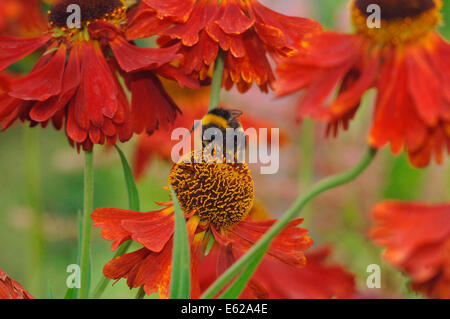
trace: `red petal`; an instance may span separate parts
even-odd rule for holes
[[[144,71],[132,75],[131,80],[132,104],[132,110],[134,127],[134,131],[138,134],[145,130],[150,134],[161,126],[166,128],[175,121],[177,114],[179,110],[172,98],[167,94],[158,78],[151,71]]]
[[[114,259],[107,263],[104,267],[103,272],[106,277],[110,279],[117,280],[123,278],[127,278],[129,273],[139,265],[140,265],[151,252],[145,248],[143,248],[134,252],[125,254],[118,257]]]
[[[142,1],[136,8],[130,10],[129,19],[129,24],[128,28],[126,32],[126,37],[128,40],[132,40],[141,38],[145,38],[164,33],[165,30],[173,24],[173,21],[166,19],[161,20],[154,11],[150,8]]]
[[[214,23],[218,25],[225,33],[230,34],[240,34],[246,31],[252,27],[255,21],[255,17],[249,17],[247,13],[242,10],[240,4],[235,0],[227,0],[227,3],[221,6],[218,16]]]
[[[269,249],[268,254],[290,265],[298,267],[304,266],[305,262],[305,258],[301,250],[304,250],[310,247],[313,243],[312,239],[306,236],[308,230],[295,227],[303,221],[300,218],[291,222],[287,228],[274,239]],[[258,241],[260,237],[266,233],[268,229],[272,226],[275,220],[269,221],[252,221],[248,219],[237,224],[230,232],[234,235],[232,238],[233,242],[233,246],[243,251],[247,250],[253,244]]]
[[[183,68],[187,74],[191,74],[195,72],[200,73],[204,67],[204,65],[209,66],[213,64],[217,57],[219,49],[218,43],[213,40],[205,31],[202,31],[200,35],[200,39],[198,43],[191,47],[183,47],[184,60],[183,61]]]
[[[407,77],[405,60],[398,54],[386,59],[379,80],[378,90],[379,91],[374,121],[371,132],[370,141],[372,145],[379,148],[390,142],[393,153],[398,153],[404,145],[411,151],[415,151],[424,144],[427,133],[427,129],[425,125],[418,115],[415,109],[410,106],[413,104],[407,90]],[[391,83],[396,83],[395,87]]]
[[[386,258],[392,263],[396,265],[403,262],[409,255],[422,245],[445,240],[450,236],[450,205],[443,204],[431,206],[421,203],[396,202],[394,201],[378,204],[373,210],[373,218],[380,225],[372,229],[372,236],[379,245],[388,246],[389,250],[386,253]]]
[[[117,249],[123,242],[132,238],[144,245],[149,249],[154,249],[161,252],[161,247],[165,245],[170,237],[169,233],[173,233],[173,222],[172,218],[167,217],[170,211],[166,212],[163,210],[144,213],[133,212],[126,210],[110,208],[101,208],[94,211],[91,217],[94,222],[94,225],[102,229],[101,234],[105,239],[113,241],[112,250]],[[152,230],[157,230],[162,233],[152,233]],[[165,230],[163,226],[167,226]]]
[[[154,252],[161,252],[173,234],[174,230],[174,214],[169,215],[161,215],[149,220],[123,220],[121,224],[123,229],[132,234],[132,239],[144,245],[145,247]]]
[[[143,0],[143,2],[152,8],[157,12],[160,19],[166,18],[167,17],[171,17],[175,18],[179,22],[185,22],[190,15],[197,1],[195,0],[167,0],[163,1],[157,0]]]
[[[204,29],[210,20],[217,14],[218,8],[217,4],[209,1],[202,0],[197,3],[194,8],[187,22],[182,24],[178,24],[171,28],[167,30],[164,34],[172,38],[176,38],[181,39],[183,45],[188,46],[192,46],[199,42],[199,36],[200,32]]]
[[[153,69],[181,58],[183,56],[177,53],[180,47],[180,44],[165,48],[151,49],[138,47],[135,45],[131,44],[122,37],[117,37],[109,44],[114,53],[116,59],[122,69],[127,72],[131,72],[146,69]]]
[[[207,29],[208,34],[215,42],[219,43],[220,47],[225,51],[230,51],[234,57],[240,58],[241,57],[245,57],[246,51],[244,41],[245,41],[243,36],[226,34],[217,24],[211,24]]]
[[[172,66],[172,65],[167,64],[157,69],[156,71],[160,76],[177,81],[181,88],[200,89],[200,85],[199,81],[187,75],[181,70]]]
[[[36,50],[41,47],[51,39],[51,36],[45,35],[47,36],[43,36],[35,38],[20,38],[4,36],[0,36],[0,71],[4,69],[15,62],[18,61]]]
[[[29,293],[16,281],[7,275],[4,271],[0,270],[0,299],[34,299],[34,297]]]
[[[322,30],[320,24],[314,20],[296,17],[287,16],[276,12],[264,6],[255,0],[249,7],[253,10],[257,18],[256,29],[260,37],[267,45],[276,49],[281,49],[284,47],[292,48],[298,44],[307,34],[318,32]]]
[[[358,73],[363,72],[355,78],[351,78],[351,71],[344,79],[339,90],[339,94],[336,99],[329,108],[332,118],[340,118],[349,112],[358,108],[364,93],[374,86],[379,69],[379,56],[374,56],[367,61]]]
[[[371,237],[377,244],[386,247],[384,256],[387,261],[410,275],[413,282],[413,287],[430,294],[430,298],[450,298],[450,204],[430,205],[414,202],[397,202],[393,201],[380,203],[373,210],[373,218],[377,225],[371,229]]]
[[[169,298],[169,292],[171,273],[173,240],[171,238],[164,250],[159,253],[151,252],[143,262],[139,265],[129,274],[127,282],[130,287],[137,287],[144,286],[144,290],[148,295],[159,291],[159,297],[165,299]]]
[[[412,97],[417,111],[422,118],[430,126],[435,126],[439,119],[443,102],[441,91],[441,85],[439,82],[439,75],[435,73],[420,50],[419,48],[415,50],[412,50],[406,54],[406,71],[408,75],[408,90]]]
[[[67,65],[65,69],[64,74],[61,94],[59,94],[56,102],[52,104],[48,103],[42,103],[35,106],[30,112],[30,116],[33,120],[41,122],[47,120],[60,110],[65,107],[70,100],[74,95],[78,87],[81,80],[81,70],[80,61],[79,46],[75,44],[72,48],[69,55]]]
[[[92,124],[98,127],[102,127],[105,116],[111,119],[115,114],[118,107],[118,103],[117,99],[118,91],[114,77],[99,47],[95,47],[89,42],[84,42],[82,50],[82,64],[81,68],[82,75],[81,88],[84,92],[83,100],[80,105],[81,109],[77,115],[83,116],[87,116]]]
[[[53,56],[48,63],[35,69],[28,75],[13,82],[9,94],[14,97],[24,100],[31,100],[44,101],[51,97],[61,93],[62,81],[64,72],[64,68],[66,60],[66,47],[63,43],[58,50]],[[45,56],[40,59],[48,59]]]

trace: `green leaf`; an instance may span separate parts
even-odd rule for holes
[[[115,147],[121,159],[127,190],[128,193],[129,209],[133,211],[140,211],[140,201],[138,192],[137,188],[132,171],[128,162],[122,150],[116,145]],[[103,276],[96,286],[92,295],[92,298],[99,299],[107,287],[110,281],[111,280]],[[113,259],[126,253],[132,244],[131,239],[121,245],[114,255]]]
[[[64,297],[64,299],[76,299],[76,288],[69,288],[66,293]]]
[[[170,292],[170,299],[188,299],[190,296],[191,287],[190,268],[190,251],[188,234],[184,215],[172,187],[170,190],[174,204],[175,216],[175,226],[173,250],[172,269]]]
[[[132,171],[124,154],[120,148],[116,145],[115,147],[120,156],[123,168],[128,194],[129,204],[129,209],[135,211],[139,211],[140,209],[140,205],[139,196],[137,188]]]
[[[53,293],[52,288],[48,282],[47,287],[47,299],[54,299],[54,297]]]
[[[205,239],[207,239],[207,243],[204,250],[204,256],[208,256],[214,244],[215,240],[215,239],[211,231],[208,230],[208,232],[206,236],[205,235]]]

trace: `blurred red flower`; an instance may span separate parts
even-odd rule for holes
[[[247,91],[254,81],[264,91],[268,90],[274,80],[274,75],[267,54],[278,56],[286,56],[294,52],[295,43],[299,42],[305,34],[320,30],[320,25],[316,22],[308,19],[286,16],[273,11],[254,0],[223,0],[219,2],[215,0],[143,0],[136,10],[127,33],[129,38],[133,39],[156,34],[160,35],[159,44],[163,46],[179,43],[183,44],[180,51],[184,56],[182,65],[186,73],[194,75],[202,80],[208,77],[209,72],[219,53],[220,49],[224,51],[225,69],[223,80],[224,86],[229,90],[235,83],[241,92]]]
[[[4,271],[0,270],[0,299],[34,299],[34,297],[29,293],[16,281],[7,275]]]
[[[134,132],[139,134],[145,130],[149,133],[174,121],[179,110],[173,101],[164,90],[156,74],[178,80],[181,85],[197,87],[198,83],[168,64],[180,57],[177,45],[161,49],[153,49],[141,48],[127,41],[124,34],[127,20],[126,9],[120,0],[71,1],[67,0],[55,1],[49,14],[49,31],[38,38],[28,38],[0,37],[0,71],[40,48],[44,46],[46,51],[27,76],[13,80],[7,93],[0,96],[0,123],[5,130],[17,119],[30,122],[31,127],[39,124],[44,127],[51,121],[58,130],[65,124],[65,130],[70,142],[89,150],[96,144],[108,143],[114,145],[118,139],[123,142],[129,140]],[[67,6],[74,3],[81,7],[82,19],[80,28],[67,28]],[[120,73],[132,95],[132,101],[130,105],[122,85],[117,76]]]
[[[38,0],[2,0],[0,3],[0,35],[7,35],[24,36],[28,35],[31,36],[43,31],[46,27],[46,20],[43,15],[42,1]]]
[[[412,278],[412,289],[419,291],[431,298],[450,298],[450,204],[434,205],[428,205],[420,203],[396,202],[385,202],[377,205],[373,210],[373,219],[376,224],[371,231],[371,237],[377,244],[386,248],[384,257],[389,263],[403,271]]]
[[[280,78],[276,85],[276,89],[280,97],[304,89],[305,93],[299,104],[299,117],[310,116],[329,124],[328,133],[333,132],[335,136],[341,124],[345,130],[359,108],[363,94],[372,88],[377,88],[378,94],[369,141],[372,147],[381,148],[389,142],[393,153],[399,153],[403,147],[407,150],[412,164],[417,167],[427,166],[433,156],[440,163],[443,159],[443,152],[450,149],[450,65],[447,58],[450,53],[450,45],[434,29],[441,19],[442,0],[405,1],[401,0],[376,0],[372,1],[354,0],[352,4],[353,21],[357,30],[355,35],[325,32],[312,36],[302,42],[300,52],[295,56],[280,62],[277,71]],[[377,4],[381,7],[382,15],[381,28],[371,28],[368,24],[367,7],[371,4]],[[333,94],[337,88],[339,92],[335,98]]]

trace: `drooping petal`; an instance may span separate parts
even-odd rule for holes
[[[165,91],[159,79],[150,71],[143,71],[131,75],[130,82],[130,87],[132,94],[132,113],[135,133],[139,134],[144,131],[144,130],[150,134],[160,127],[166,128],[173,123],[176,118],[179,111],[178,107],[169,95]]]
[[[335,101],[330,105],[329,110],[330,116],[333,118],[340,118],[341,116],[358,108],[363,94],[375,85],[378,71],[379,71],[379,60],[377,55],[369,56],[366,61],[363,62],[364,66],[357,70],[350,71],[342,81],[342,83]]]
[[[46,44],[52,37],[48,35],[34,38],[21,38],[5,36],[0,36],[0,71],[4,70],[5,68],[18,61],[35,51]]]
[[[194,73],[201,74],[205,67],[205,65],[208,66],[212,65],[216,59],[219,51],[219,47],[218,43],[209,37],[207,33],[204,30],[200,35],[200,41],[195,45],[191,47],[184,47],[182,51],[184,56],[183,63],[183,68],[187,74],[192,74]],[[200,75],[200,80],[204,80],[204,77]]]
[[[152,48],[142,48],[131,44],[122,37],[117,37],[109,43],[120,66],[124,71],[129,72],[138,71],[144,69],[154,69],[166,64],[174,61],[183,57],[178,52],[180,45],[176,45],[166,48],[150,49]]]
[[[408,90],[411,95],[418,113],[429,126],[435,126],[439,120],[439,118],[444,101],[440,92],[441,88],[438,78],[427,61],[421,48],[410,49],[405,58],[407,77],[408,75]]]
[[[255,27],[258,34],[265,44],[277,50],[281,53],[287,53],[290,51],[307,35],[321,31],[321,27],[320,24],[313,20],[304,18],[287,16],[276,12],[264,6],[257,1],[253,1],[249,6],[253,14],[257,17]]]
[[[64,72],[64,68],[66,60],[66,46],[62,43],[58,50],[48,62],[42,66],[35,68],[31,73],[24,77],[16,80],[11,85],[9,95],[24,100],[31,100],[44,101],[53,96],[58,95],[61,91]],[[45,56],[40,59],[47,60]]]
[[[74,45],[71,50],[68,59],[67,65],[65,69],[62,84],[62,88],[61,92],[53,103],[41,103],[32,108],[30,115],[33,120],[41,122],[49,119],[57,112],[66,106],[67,104],[74,95],[81,81],[81,65],[79,49],[79,45]]]
[[[139,242],[153,252],[161,252],[164,247],[174,232],[174,214],[169,215],[164,215],[158,216],[149,220],[143,220],[139,219],[135,220],[123,220],[121,223],[122,228],[131,234],[133,240]]]
[[[370,143],[379,149],[389,142],[391,146],[392,152],[396,154],[400,152],[403,146],[413,152],[423,145],[427,132],[427,127],[419,117],[416,110],[411,107],[412,101],[407,88],[407,77],[405,61],[403,57],[399,54],[394,53],[391,58],[386,59],[380,77],[380,82],[378,86],[379,93],[377,100],[375,114],[370,136]],[[396,83],[395,87],[389,83]]]
[[[104,117],[113,118],[116,112],[118,107],[117,95],[118,97],[118,91],[114,77],[99,47],[89,42],[84,42],[82,50],[82,59],[81,72],[83,80],[80,85],[84,93],[83,100],[80,105],[82,109],[77,114],[85,114],[93,125],[98,127],[102,127],[104,121]]]
[[[117,249],[122,243],[132,238],[147,247],[147,249],[160,252],[167,243],[173,232],[173,220],[170,208],[144,213],[140,213],[121,209],[107,208],[101,208],[94,211],[91,217],[94,222],[94,226],[98,227],[102,229],[101,234],[104,238],[113,242],[111,248],[113,250]],[[158,229],[161,232],[155,233]]]

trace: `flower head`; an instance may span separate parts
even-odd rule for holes
[[[421,292],[432,298],[450,298],[450,205],[446,204],[438,205],[428,205],[420,203],[394,202],[384,202],[376,206],[373,210],[373,218],[376,224],[371,231],[371,237],[377,244],[386,248],[384,257],[389,263],[403,271],[411,277],[412,281],[411,288]]]
[[[28,121],[32,125],[39,125],[45,126],[51,121],[57,129],[64,127],[70,142],[89,150],[95,144],[115,144],[118,139],[123,142],[129,140],[134,132],[139,133],[145,130],[150,134],[159,127],[167,125],[175,120],[178,110],[177,106],[164,90],[156,74],[178,80],[181,84],[195,87],[196,83],[168,64],[179,58],[178,45],[160,49],[140,48],[124,39],[127,20],[127,10],[120,0],[71,1],[67,0],[59,0],[54,2],[49,14],[49,30],[40,37],[27,39],[8,37],[0,37],[0,71],[43,46],[46,50],[29,74],[12,82],[7,93],[0,96],[0,119],[3,129],[7,128],[16,120]],[[66,25],[68,18],[67,7],[72,4],[80,5],[82,19],[79,26]],[[119,80],[118,73],[123,77],[126,87],[131,91],[132,99],[130,106],[123,86]]]
[[[275,220],[261,221],[253,221],[248,215],[254,200],[253,182],[246,164],[234,164],[209,162],[188,164],[181,161],[172,169],[168,182],[174,190],[185,215],[191,249],[192,298],[198,297],[200,293],[198,274],[198,264],[201,254],[212,235],[217,252],[217,267],[222,271],[228,268],[235,260],[249,249],[273,224]],[[131,239],[145,246],[140,250],[117,257],[105,265],[104,273],[107,278],[115,279],[126,278],[130,288],[143,286],[147,294],[157,292],[166,299],[169,295],[169,288],[174,226],[174,209],[171,203],[165,203],[163,209],[157,211],[142,213],[110,208],[98,208],[92,215],[94,225],[102,229],[101,235],[106,239],[113,241],[112,250],[116,249],[122,243]],[[311,246],[312,240],[306,236],[307,230],[295,227],[303,221],[299,219],[292,222],[273,242],[268,255],[292,266],[300,267],[305,264],[305,257],[301,251]],[[257,296],[263,297],[264,293],[252,290],[252,283],[249,288]]]
[[[0,270],[0,299],[34,299],[32,295],[25,290],[19,283],[7,275],[4,271]]]
[[[440,12],[442,5],[442,0],[427,0],[413,1],[397,0],[387,1],[381,0],[375,1],[355,0],[351,6],[356,33],[352,35],[329,32],[324,32],[310,37],[302,42],[301,52],[294,57],[281,62],[278,68],[279,80],[276,85],[279,95],[285,95],[304,89],[305,93],[299,105],[299,115],[311,117],[329,123],[329,132],[336,134],[341,124],[345,130],[360,106],[362,95],[372,88],[377,88],[378,94],[369,141],[372,147],[380,148],[389,143],[393,152],[398,153],[404,148],[408,153],[413,166],[422,167],[427,166],[433,156],[440,163],[443,159],[443,153],[450,145],[450,93],[450,66],[446,57],[450,52],[450,45],[434,30],[441,19]],[[370,28],[367,23],[368,17],[367,10],[368,4],[378,4],[381,9],[381,28]],[[335,90],[339,91],[335,98],[331,98]]]
[[[269,61],[267,57],[267,53],[277,56],[286,56],[295,52],[295,44],[301,40],[305,34],[319,30],[319,24],[308,19],[286,16],[273,11],[254,0],[239,1],[235,0],[174,0],[170,1],[152,0],[143,0],[134,15],[127,35],[133,39],[143,35],[149,36],[155,34],[162,35],[158,42],[164,46],[176,43],[181,43],[180,52],[184,55],[182,66],[187,73],[195,75],[202,79],[207,78],[220,50],[224,50],[225,70],[223,79],[224,86],[229,90],[235,83],[241,92],[247,91],[254,81],[263,91],[267,91],[274,81],[274,75]]]
[[[253,180],[247,164],[243,163],[216,163],[208,160],[202,161],[203,154],[203,150],[192,152],[191,160],[187,163],[183,162],[184,158],[178,164],[174,166],[169,176],[169,183],[177,196],[183,211],[188,212],[195,211],[201,221],[210,223],[219,228],[227,228],[245,219],[253,205],[254,195],[254,189]]]

